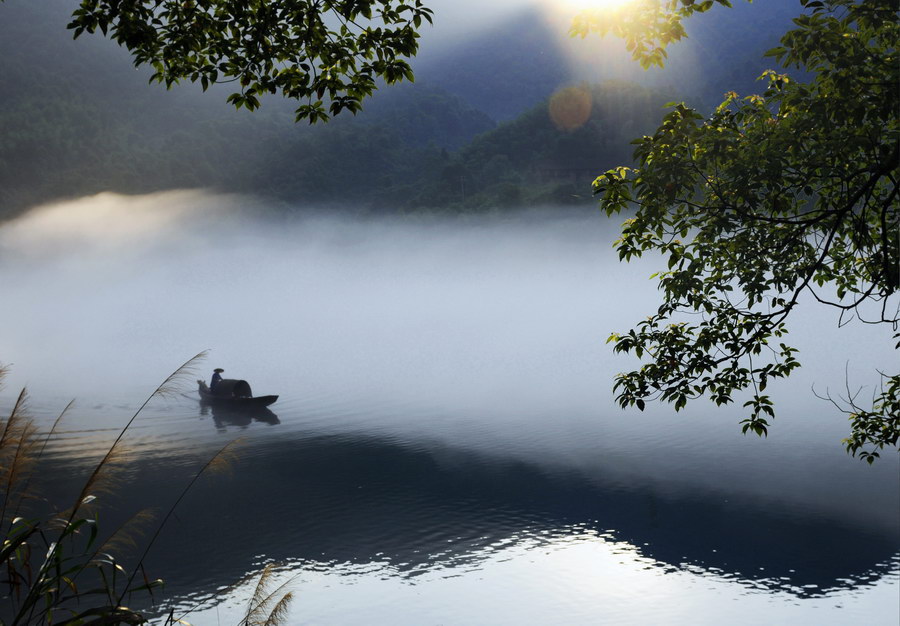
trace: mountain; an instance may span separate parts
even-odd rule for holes
[[[439,83],[447,90],[499,121],[510,120],[565,86],[582,82],[599,83],[609,80],[622,80],[665,90],[697,107],[711,107],[720,102],[723,92],[731,90],[748,93],[760,89],[755,79],[774,64],[762,55],[776,44],[802,9],[798,0],[756,0],[751,4],[737,0],[732,8],[717,7],[684,22],[689,38],[670,46],[666,67],[644,70],[634,61],[621,40],[611,37],[571,38],[568,33],[571,17],[568,13],[552,12],[533,6],[496,23],[491,29],[442,48],[439,55],[425,55],[413,64],[418,78]]]
[[[601,85],[583,85],[567,88],[515,118],[478,137],[454,154],[429,154],[422,164],[417,178],[408,185],[384,190],[378,199],[381,205],[412,211],[427,208],[448,211],[486,211],[522,206],[573,204],[592,204],[591,181],[608,168],[631,162],[631,139],[655,128],[668,96],[665,92],[618,81],[608,81]]]
[[[0,215],[11,215],[39,202],[109,190],[132,194],[181,187],[202,187],[267,196],[293,206],[330,203],[385,210],[393,207],[473,210],[522,203],[567,201],[586,192],[584,178],[630,156],[629,138],[652,128],[661,115],[658,103],[678,97],[709,107],[727,88],[754,89],[753,78],[768,65],[759,55],[778,40],[797,4],[761,0],[729,10],[719,8],[689,21],[692,47],[674,46],[667,69],[641,72],[617,40],[568,39],[565,21],[530,9],[508,17],[481,32],[415,61],[418,82],[381,89],[357,118],[342,116],[322,128],[293,124],[291,101],[269,97],[258,112],[237,111],[223,102],[229,88],[215,87],[205,94],[192,84],[167,90],[147,83],[148,70],[133,67],[128,53],[100,36],[85,36],[74,42],[65,27],[72,7],[64,3],[7,0],[0,5],[0,84],[5,100],[0,112]],[[583,128],[560,132],[546,115],[549,98],[583,81],[605,83],[604,90],[588,89],[605,107],[617,97],[635,107],[630,117],[595,110]],[[562,172],[582,170],[570,183]]]
[[[0,215],[15,213],[35,203],[109,190],[133,194],[179,187],[209,187],[226,191],[255,193],[292,202],[355,201],[366,198],[366,187],[405,173],[405,162],[415,161],[415,151],[429,145],[453,150],[495,125],[489,117],[437,85],[404,85],[380,91],[359,117],[342,117],[322,128],[293,123],[293,103],[280,98],[270,98],[258,112],[236,111],[223,101],[229,89],[222,87],[205,94],[191,84],[169,90],[148,83],[148,70],[133,68],[129,55],[113,43],[96,36],[84,36],[74,42],[65,27],[72,8],[60,3],[37,3],[24,0],[8,0],[0,5],[0,88],[6,96],[0,112]]]
[[[436,83],[474,107],[485,112],[492,118],[499,121],[509,120],[550,96],[555,91],[573,81],[573,76],[567,67],[567,60],[554,30],[542,18],[540,12],[530,9],[513,15],[490,29],[442,50],[440,56],[425,56],[414,61],[413,66],[418,80]]]

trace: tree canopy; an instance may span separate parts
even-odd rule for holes
[[[834,308],[840,324],[851,319],[885,326],[900,350],[898,290],[900,286],[900,208],[898,202],[900,60],[896,48],[899,32],[895,0],[800,0],[805,10],[768,56],[811,77],[806,83],[774,70],[764,73],[765,93],[743,97],[733,92],[707,117],[682,103],[673,105],[655,134],[635,140],[636,166],[611,169],[596,179],[594,188],[607,215],[632,212],[617,243],[620,260],[658,251],[667,258],[667,269],[656,274],[663,299],[657,311],[633,329],[610,336],[615,352],[632,353],[646,361],[639,369],[616,376],[617,402],[643,410],[648,399],[663,399],[681,410],[689,400],[705,396],[720,406],[733,401],[738,392],[748,392],[743,430],[765,435],[776,410],[765,389],[772,379],[785,378],[799,365],[796,348],[785,343],[786,321],[801,299]],[[581,16],[572,29],[575,34],[610,32],[626,38],[634,54],[645,66],[663,63],[665,45],[684,36],[681,18],[709,9],[714,2],[637,0],[637,13],[619,12]],[[882,372],[871,405],[863,406],[855,394],[832,400],[850,415],[851,434],[844,442],[847,450],[871,463],[885,447],[896,446],[900,435],[900,374]]]
[[[100,31],[131,51],[135,65],[150,65],[154,71],[151,79],[170,86],[182,80],[199,82],[204,90],[216,83],[236,83],[239,89],[227,97],[235,107],[258,108],[262,94],[279,94],[303,102],[296,110],[296,120],[323,121],[346,110],[356,114],[363,100],[375,91],[379,78],[389,84],[414,77],[408,61],[418,50],[418,28],[432,20],[432,12],[418,0],[82,0],[69,25],[77,39],[82,33]]]

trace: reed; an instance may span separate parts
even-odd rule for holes
[[[291,580],[272,589],[272,576],[275,571],[275,566],[270,563],[265,566],[255,587],[254,592],[248,603],[245,616],[238,626],[277,626],[286,618],[290,604],[293,599],[293,594],[285,590]]]
[[[77,496],[67,509],[35,513],[29,505],[37,496],[32,479],[40,470],[42,456],[72,404],[67,405],[46,435],[41,437],[28,410],[28,394],[24,388],[18,396],[10,413],[0,421],[0,510],[0,626],[48,624],[67,626],[79,624],[142,624],[148,622],[143,613],[123,605],[136,594],[147,594],[153,601],[154,591],[163,585],[162,579],[150,579],[145,571],[144,562],[158,536],[179,505],[202,476],[229,466],[236,442],[228,443],[196,472],[152,530],[134,567],[128,573],[115,555],[124,550],[141,550],[140,538],[157,517],[150,511],[140,511],[102,540],[96,508],[105,495],[115,490],[117,469],[127,463],[128,455],[123,439],[135,420],[154,399],[173,395],[179,391],[181,382],[189,379],[205,352],[201,352],[170,374],[144,401],[126,423],[82,485]],[[291,597],[281,586],[248,608],[247,615],[240,624],[262,624],[273,626],[284,623]],[[188,623],[170,613],[164,620],[164,624]],[[0,388],[8,369],[0,364]],[[264,570],[260,583],[271,574]]]

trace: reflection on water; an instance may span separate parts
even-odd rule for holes
[[[193,624],[214,623],[238,612],[256,568],[277,561],[299,591],[297,618],[315,623],[351,623],[366,616],[379,623],[520,623],[525,616],[511,606],[524,602],[551,622],[553,602],[575,604],[556,614],[569,623],[596,623],[596,615],[622,613],[616,622],[677,621],[682,604],[696,605],[693,616],[742,623],[722,599],[771,598],[759,611],[814,609],[817,623],[837,606],[862,605],[861,616],[876,606],[887,617],[897,612],[880,591],[886,583],[896,592],[900,537],[896,514],[896,466],[890,463],[857,474],[858,465],[829,462],[815,466],[814,475],[802,475],[808,460],[753,455],[748,448],[733,464],[774,462],[779,467],[755,473],[760,478],[783,475],[782,484],[769,484],[766,498],[746,484],[717,484],[718,463],[689,448],[672,463],[649,435],[633,449],[623,443],[626,456],[647,471],[621,472],[621,456],[608,462],[603,437],[627,441],[625,427],[602,430],[600,420],[517,410],[501,428],[508,440],[505,447],[455,443],[373,428],[370,422],[432,424],[478,422],[476,415],[443,416],[405,407],[364,407],[343,398],[324,403],[285,401],[279,428],[271,428],[256,414],[231,414],[202,410],[190,399],[151,409],[140,421],[130,443],[136,453],[129,482],[105,521],[151,503],[165,508],[173,494],[217,447],[237,434],[246,439],[230,477],[199,482],[157,544],[147,567],[167,578],[165,607],[196,611]],[[549,448],[589,449],[597,462],[589,466],[574,457],[528,457],[514,449],[542,432]],[[55,462],[72,470],[83,446],[97,448],[89,433],[72,432],[55,446]],[[656,594],[671,585],[674,606],[648,608],[625,601],[639,590]],[[480,608],[456,607],[450,597],[459,586]],[[823,482],[829,485],[833,508],[808,495]],[[658,481],[652,467],[661,462],[670,480]],[[414,613],[385,609],[385,603],[402,602]],[[484,422],[479,437],[490,441],[491,424]],[[520,598],[524,585],[542,599]],[[873,514],[887,502],[887,517]],[[475,580],[492,591],[485,598]]]
[[[229,426],[245,428],[254,421],[275,426],[280,423],[278,416],[267,407],[243,408],[233,408],[211,405],[200,401],[199,413],[202,418],[210,414],[217,430],[221,432],[227,432]]]
[[[609,541],[624,542],[663,567],[697,567],[761,587],[784,590],[803,598],[859,583],[884,574],[897,549],[897,534],[868,527],[861,518],[857,523],[836,524],[799,509],[756,502],[739,494],[724,500],[702,492],[672,497],[660,490],[637,485],[630,489],[606,482],[602,476],[454,451],[449,460],[429,450],[376,439],[347,436],[303,437],[296,434],[288,439],[268,441],[265,446],[247,451],[239,470],[229,483],[228,493],[241,493],[241,505],[217,495],[218,487],[195,497],[190,513],[192,523],[206,528],[227,515],[229,526],[217,530],[217,539],[233,549],[209,556],[218,562],[214,570],[241,572],[242,565],[261,553],[277,560],[297,559],[347,563],[389,562],[400,576],[413,577],[431,569],[467,566],[485,556],[486,551],[528,540],[537,545],[588,531]],[[264,528],[248,546],[241,542],[247,528]],[[172,539],[175,554],[187,549],[192,539]]]
[[[297,623],[353,624],[358,623],[421,624],[799,624],[895,623],[896,579],[886,585],[838,591],[821,598],[798,600],[777,592],[759,592],[702,570],[687,568],[664,573],[651,561],[638,555],[626,544],[610,543],[589,533],[573,533],[569,537],[537,546],[524,538],[518,544],[487,553],[476,569],[436,570],[423,574],[410,584],[398,585],[392,567],[379,564],[357,565],[345,563],[291,562],[277,579],[300,590],[294,615]],[[229,598],[212,609],[195,608],[188,618],[200,624],[235,623],[253,588],[246,584],[229,590]]]

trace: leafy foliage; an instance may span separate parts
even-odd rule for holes
[[[798,365],[796,349],[783,342],[787,319],[803,296],[838,310],[841,324],[851,317],[896,328],[900,317],[896,296],[900,285],[900,215],[897,178],[900,161],[900,124],[897,117],[900,74],[896,45],[900,33],[893,0],[802,0],[807,9],[769,56],[813,75],[809,84],[772,71],[764,73],[765,93],[742,98],[732,92],[707,119],[684,104],[674,104],[655,134],[635,140],[638,168],[612,168],[594,182],[604,210],[611,215],[638,207],[634,217],[625,222],[618,246],[619,258],[627,260],[653,250],[668,257],[668,268],[657,275],[664,301],[656,312],[629,332],[610,336],[615,351],[650,358],[640,369],[618,375],[615,385],[620,405],[643,408],[647,399],[660,397],[680,409],[691,399],[706,395],[718,405],[730,403],[738,391],[750,390],[743,430],[765,435],[775,410],[765,391],[770,380],[787,377]],[[850,410],[852,434],[845,442],[848,451],[871,462],[883,447],[897,445],[900,419],[897,376],[886,376],[884,390],[869,411]],[[654,22],[643,32],[622,21],[610,31],[635,39],[635,55],[654,64],[660,57],[647,41],[664,44],[679,37],[679,18],[713,3],[667,2],[667,31]]]
[[[873,394],[871,409],[864,408],[856,401],[863,389],[851,390],[848,380],[845,397],[836,399],[829,393],[820,397],[828,400],[848,416],[852,426],[852,435],[844,440],[845,446],[850,453],[858,456],[871,464],[879,455],[877,450],[883,448],[886,443],[896,443],[900,438],[900,395],[900,374],[891,376],[881,372],[881,385]],[[895,349],[900,350],[900,332],[894,335]]]
[[[418,52],[418,28],[432,20],[432,11],[422,5],[421,0],[256,0],[239,2],[231,0],[82,0],[69,25],[76,37],[99,30],[133,53],[135,65],[150,65],[154,70],[151,80],[171,86],[184,79],[200,83],[205,91],[212,84],[236,82],[241,88],[227,98],[237,108],[257,109],[262,95],[279,93],[289,98],[305,102],[296,110],[296,120],[323,121],[346,110],[356,114],[363,100],[375,91],[378,78],[389,84],[414,77],[407,60]]]
[[[885,376],[881,390],[873,402],[872,409],[867,410],[852,404],[849,413],[852,426],[852,435],[844,441],[849,453],[856,455],[857,453],[870,464],[879,456],[877,452],[864,447],[868,445],[876,449],[883,448],[885,444],[896,444],[900,435],[900,421],[897,417],[900,413],[900,374],[889,377]]]
[[[627,3],[617,4],[581,12],[573,21],[569,34],[584,38],[590,33],[609,34],[625,39],[627,48],[644,69],[656,65],[662,68],[667,57],[666,46],[687,36],[682,21],[693,14],[706,12],[716,4],[732,7],[730,0],[633,0]]]

